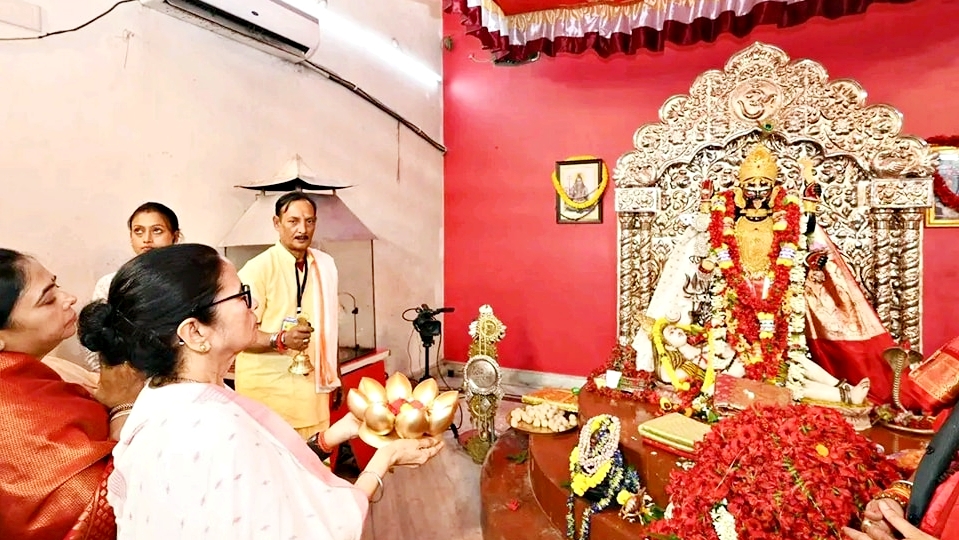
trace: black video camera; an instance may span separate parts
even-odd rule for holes
[[[451,307],[444,307],[436,309],[431,309],[428,305],[425,304],[415,309],[416,317],[412,322],[415,330],[419,333],[424,345],[433,345],[433,337],[441,335],[442,323],[434,317],[439,314],[451,312],[455,309]]]

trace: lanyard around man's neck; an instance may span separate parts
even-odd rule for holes
[[[297,288],[296,294],[297,310],[298,316],[302,311],[302,299],[306,288],[308,277],[308,272],[309,266],[305,254],[302,264],[303,264],[302,282],[301,283],[300,265],[301,261],[296,261],[295,266],[295,273]]]

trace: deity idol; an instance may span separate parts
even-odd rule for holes
[[[639,369],[658,370],[659,378],[683,389],[690,379],[708,380],[716,371],[785,385],[793,391],[794,397],[855,405],[864,403],[871,383],[880,382],[878,400],[887,401],[891,390],[891,371],[882,359],[882,352],[894,345],[837,249],[815,222],[815,210],[822,189],[815,182],[806,163],[804,196],[788,192],[780,182],[775,156],[763,145],[758,143],[740,166],[738,186],[714,194],[711,182],[703,182],[700,211],[691,227],[680,237],[663,270],[646,315],[647,323],[634,341]],[[855,386],[829,373],[845,377],[857,374]]]

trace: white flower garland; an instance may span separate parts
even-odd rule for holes
[[[734,516],[726,509],[727,501],[724,499],[710,510],[710,516],[712,520],[713,527],[719,539],[720,540],[738,540],[738,535],[736,531],[736,525]]]
[[[789,315],[788,327],[789,331],[785,387],[790,390],[794,400],[799,401],[803,398],[806,376],[802,361],[809,358],[809,351],[805,337],[806,321],[806,315],[805,282],[808,269],[804,263],[808,252],[808,234],[800,234],[797,248],[793,256],[793,264],[790,270],[790,284],[787,292]],[[804,212],[800,217],[800,231],[807,231],[809,217]]]
[[[619,418],[611,415],[600,415],[591,420],[581,429],[578,444],[578,460],[580,469],[587,475],[593,475],[603,463],[610,461],[619,446],[621,427]],[[598,427],[608,423],[608,433],[599,440],[597,446],[593,448],[592,440],[594,433],[597,429],[593,428],[594,422]]]

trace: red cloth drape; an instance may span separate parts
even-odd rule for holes
[[[820,279],[811,275],[807,283],[807,342],[814,360],[834,376],[854,384],[867,376],[870,380],[870,398],[879,403],[891,403],[893,388],[893,370],[883,357],[883,351],[897,344],[884,327],[859,287],[851,271],[836,247],[822,231],[816,230],[816,241],[825,245],[829,260]],[[954,402],[959,385],[959,339],[952,348],[947,347],[933,355],[917,369],[903,372],[901,380],[900,398],[904,406],[918,412],[935,413]]]
[[[689,24],[674,20],[666,21],[662,30],[649,27],[634,27],[630,33],[615,33],[608,37],[591,32],[582,37],[558,35],[548,39],[531,40],[521,44],[510,44],[508,36],[492,31],[483,25],[483,13],[480,7],[469,7],[466,0],[444,0],[444,10],[449,13],[455,9],[461,14],[466,33],[480,40],[484,48],[490,50],[497,59],[518,61],[528,59],[538,52],[552,57],[560,53],[581,54],[591,49],[604,58],[616,54],[635,54],[643,49],[658,52],[664,50],[666,43],[681,45],[715,41],[721,34],[728,33],[740,38],[746,36],[758,25],[774,25],[783,28],[799,25],[816,16],[832,19],[862,13],[874,2],[893,3],[906,3],[913,0],[809,0],[790,3],[770,1],[757,4],[750,12],[740,16],[731,11],[722,12],[715,18],[700,17]]]
[[[108,417],[104,407],[79,385],[64,382],[54,371],[31,356],[17,353],[0,352],[0,424],[3,434],[0,438],[0,514],[0,538],[23,540],[53,540],[74,539],[105,540],[116,539],[116,530],[112,511],[95,513],[93,526],[74,530],[86,510],[102,506],[106,500],[98,501],[114,443],[109,440]]]

